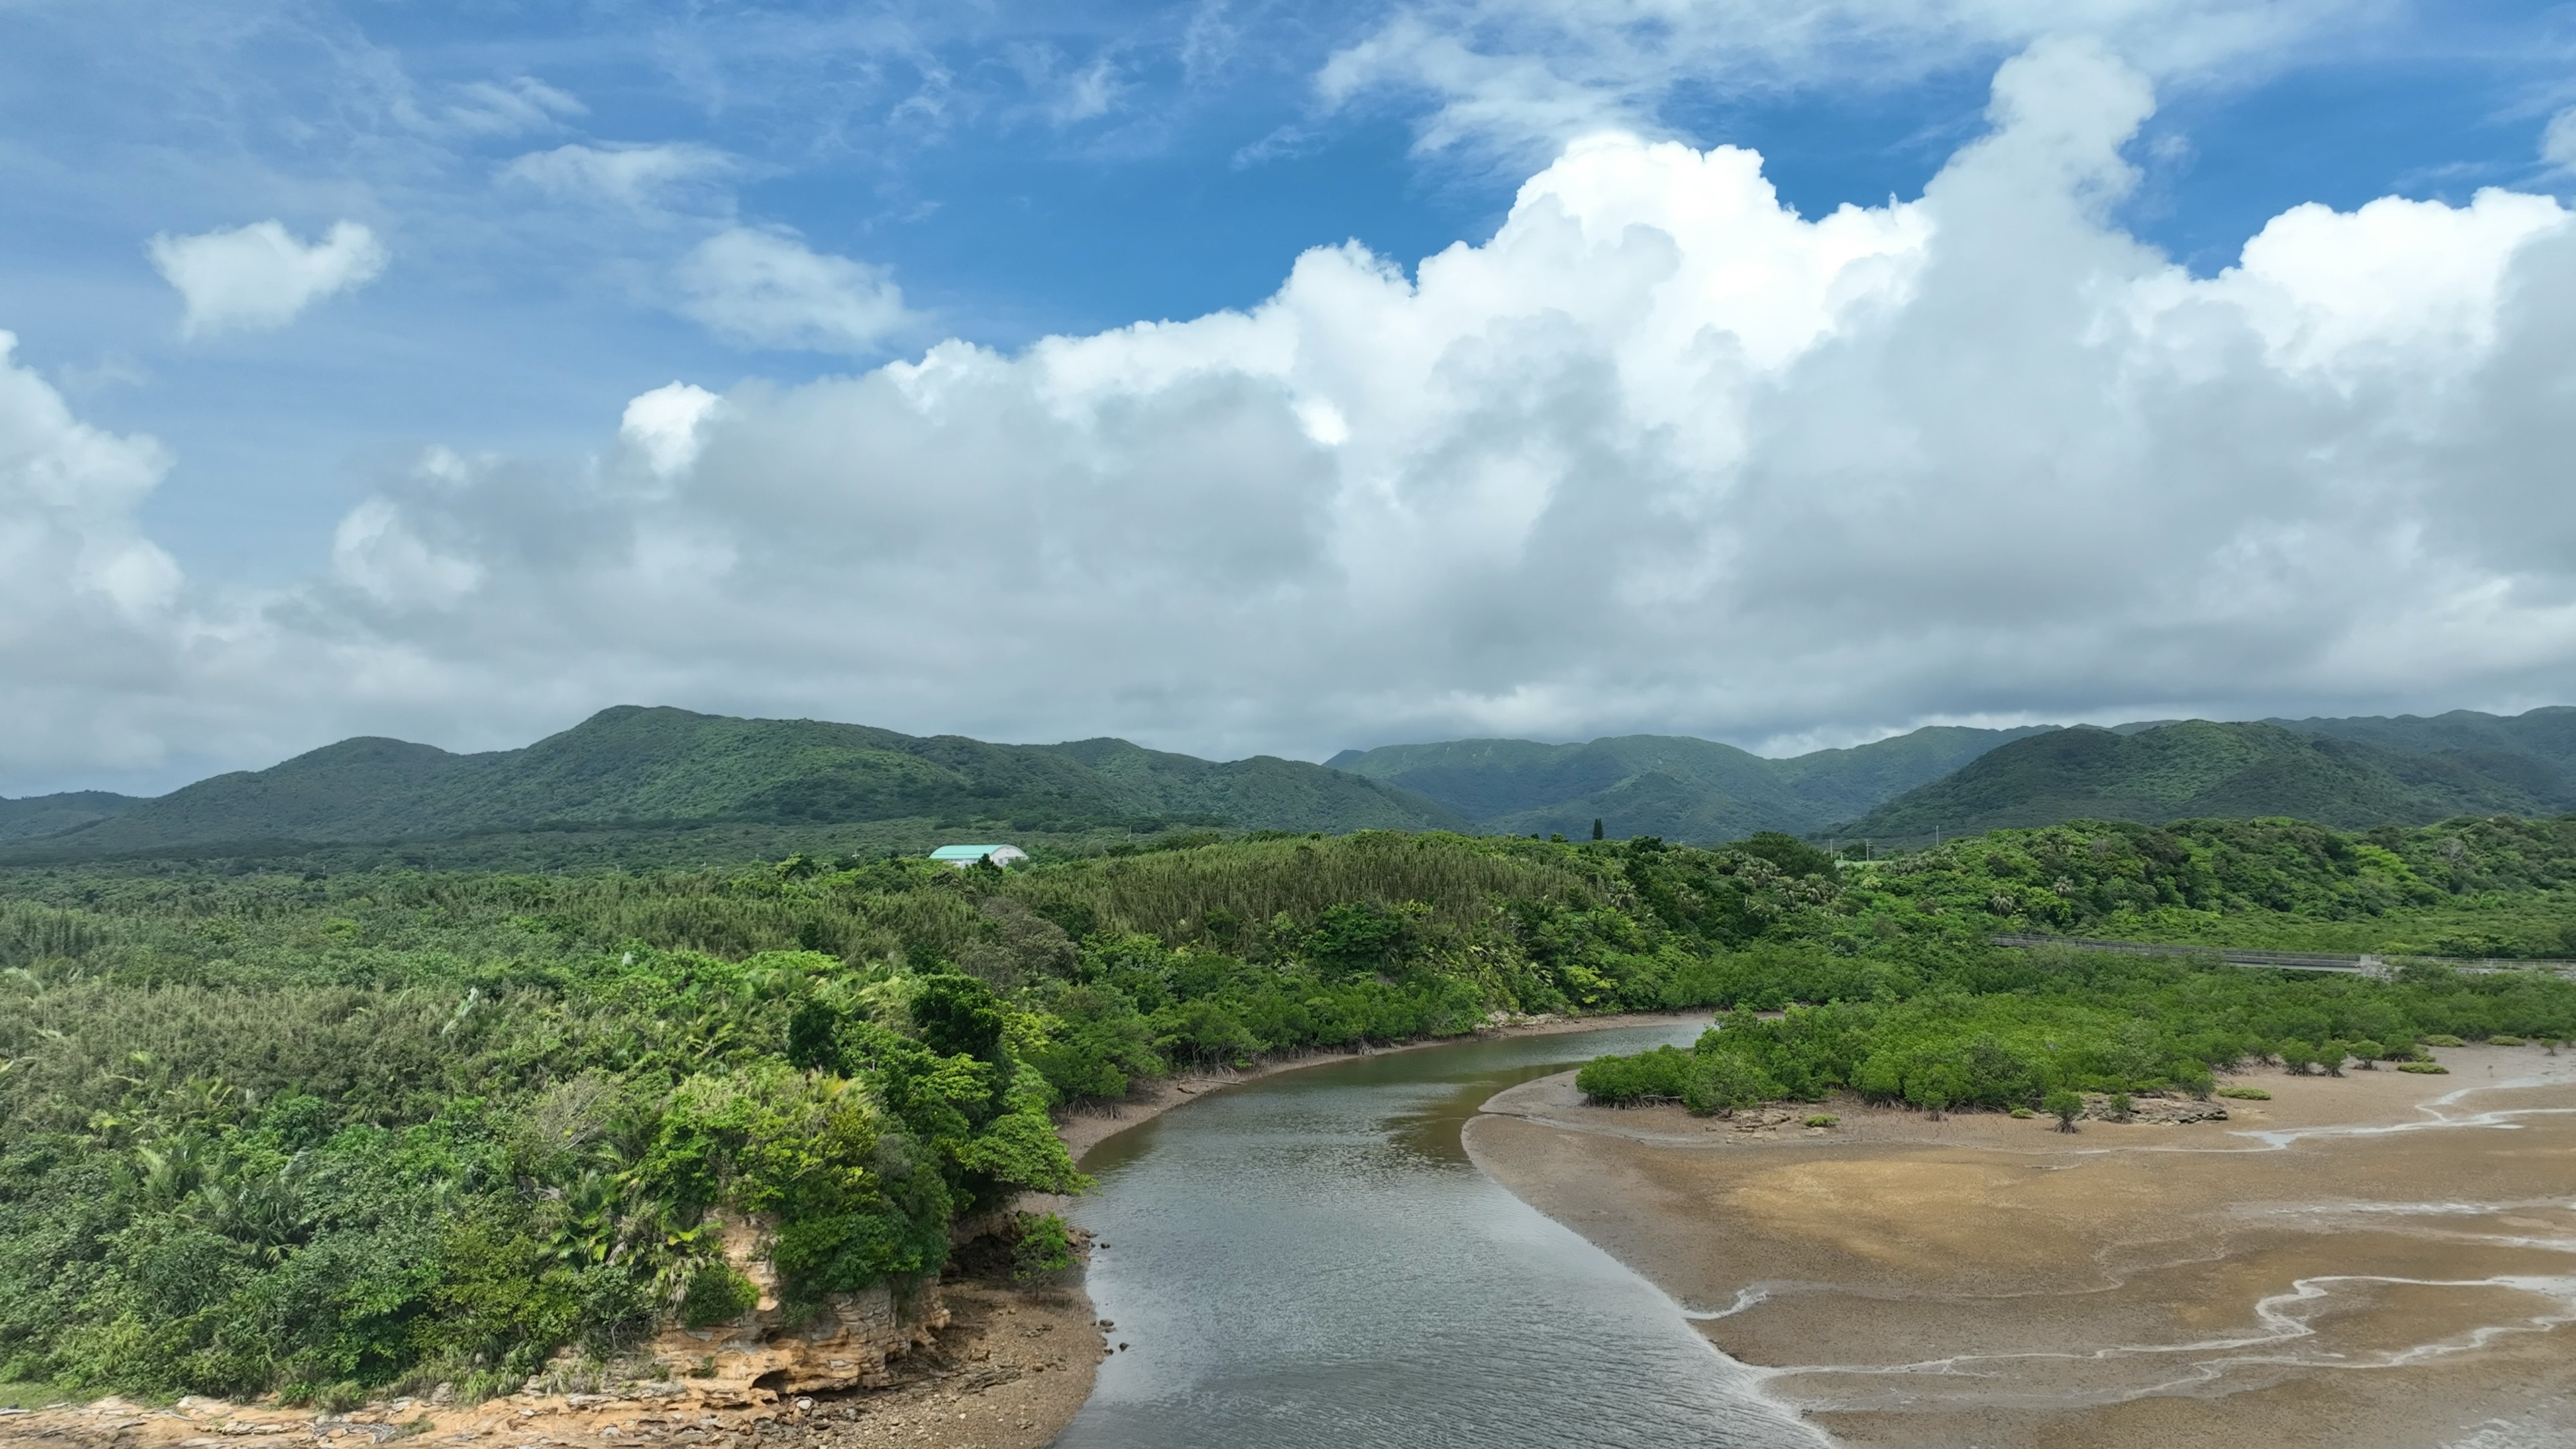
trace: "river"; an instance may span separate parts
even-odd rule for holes
[[[1123,1350],[1102,1363],[1095,1389],[1057,1449],[1254,1449],[1258,1446],[1813,1446],[1826,1441],[1760,1394],[1760,1374],[1716,1352],[1665,1295],[1580,1236],[1529,1207],[1469,1163],[1459,1129],[1494,1092],[1592,1058],[1694,1039],[1700,1025],[1679,1022],[1424,1048],[1320,1066],[1228,1089],[1103,1141],[1082,1163],[1101,1185],[1071,1215],[1107,1245],[1093,1255],[1087,1287]]]

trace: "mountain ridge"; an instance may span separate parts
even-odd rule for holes
[[[1218,763],[1103,739],[1056,746],[998,745],[957,736],[914,737],[869,726],[705,715],[667,707],[615,706],[521,749],[464,754],[379,736],[345,739],[260,770],[222,773],[152,799],[112,796],[82,809],[55,795],[0,803],[0,840],[14,846],[125,854],[229,842],[377,843],[519,830],[759,822],[819,825],[944,816],[1035,831],[1144,822],[1297,829],[1464,828],[1452,811],[1392,786],[1273,756]]]
[[[2406,750],[2367,737],[2428,739],[2423,732],[2372,729],[2373,721],[2314,721],[2301,723],[2358,726],[2350,730],[2296,729],[2268,721],[2227,723],[2187,720],[2135,730],[2079,726],[2039,734],[1996,748],[1941,779],[1922,784],[1835,828],[1849,836],[1896,838],[2041,826],[2090,817],[2162,824],[2178,819],[2294,817],[2343,828],[2425,824],[2464,814],[2548,815],[2576,806],[2576,779],[2541,755],[2500,748]],[[2513,738],[2485,730],[2478,738]]]

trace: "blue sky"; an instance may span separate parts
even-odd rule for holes
[[[2543,160],[2545,128],[2576,101],[2576,6],[2108,1],[2069,5],[1559,5],[1547,0],[1372,4],[822,5],[251,3],[205,8],[18,0],[0,6],[0,326],[18,335],[17,359],[95,428],[158,439],[171,461],[134,520],[201,600],[300,589],[318,574],[353,506],[403,484],[430,446],[559,473],[600,454],[629,399],[677,379],[718,392],[857,374],[954,336],[1010,354],[1038,339],[1260,304],[1307,249],[1352,239],[1405,268],[1454,243],[1483,244],[1568,138],[1599,127],[1759,151],[1778,194],[1803,216],[1915,197],[1986,130],[1997,67],[2047,36],[2092,38],[2152,86],[2155,110],[2120,151],[2137,172],[2110,224],[2210,278],[2270,219],[2304,201],[2348,211],[2383,195],[2465,205],[2482,186],[2564,197],[2571,177]],[[267,326],[182,330],[182,301],[146,246],[275,220],[302,243],[354,221],[382,247],[381,267]],[[711,323],[732,301],[686,301],[691,256],[719,234],[773,239],[834,263],[900,319],[836,334],[781,321]],[[2075,706],[2077,702],[1982,700],[1918,701],[1807,727],[1864,732],[1926,717]],[[662,167],[621,196],[554,154]],[[1668,727],[1796,735],[1788,711],[1729,721],[1703,710]],[[1165,742],[1207,748],[1286,741],[1175,720]],[[1296,747],[1319,754],[1373,728],[1354,716]],[[761,704],[749,686],[710,690],[709,703]],[[2155,705],[2163,685],[2098,705]],[[961,708],[960,718],[1005,725],[1011,712]],[[251,728],[242,751],[285,739]]]

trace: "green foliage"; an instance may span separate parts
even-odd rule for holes
[[[1839,1118],[1831,1114],[1813,1114],[1804,1119],[1803,1125],[1810,1128],[1830,1128],[1838,1125]]]
[[[2567,822],[2479,821],[2356,837],[2280,820],[2010,832],[1890,860],[1824,865],[1794,840],[1702,851],[1653,839],[1572,843],[1389,832],[1190,842],[997,872],[815,854],[741,868],[541,875],[384,869],[211,875],[167,865],[0,877],[0,1379],[153,1394],[332,1394],[440,1375],[504,1393],[567,1345],[610,1354],[667,1315],[716,1312],[718,1243],[752,1219],[786,1300],[939,1272],[957,1219],[1005,1207],[1016,1191],[1081,1188],[1047,1113],[1195,1063],[1469,1032],[1490,1014],[1716,1007],[1726,1016],[1693,1047],[1592,1063],[1578,1079],[1600,1101],[1673,1100],[1705,1113],[1843,1092],[1924,1107],[2029,1107],[2059,1092],[2209,1091],[2216,1066],[2333,1045],[2576,1034],[2576,985],[2537,972],[2469,976],[2418,962],[2389,980],[2281,976],[2207,961],[1990,948],[1995,929],[2135,928],[2185,941],[2232,929],[2454,933],[2494,955],[2556,943],[2576,862]]]
[[[2440,1064],[2429,1062],[2410,1062],[2398,1064],[2397,1071],[2419,1074],[2448,1074],[2448,1068]]]
[[[751,1311],[758,1304],[758,1289],[747,1276],[720,1259],[702,1263],[688,1276],[681,1304],[680,1319],[689,1328],[704,1328],[736,1319]]]
[[[2273,1099],[2268,1091],[2258,1088],[2242,1086],[2217,1087],[2215,1095],[2223,1098],[2253,1101],[2267,1101]]]
[[[1014,1276],[1025,1281],[1068,1269],[1074,1265],[1075,1259],[1067,1225],[1059,1214],[1020,1214],[1015,1224],[1012,1251]]]
[[[2048,1090],[2040,1103],[2041,1109],[2058,1119],[2058,1131],[2070,1133],[2076,1131],[2075,1124],[2086,1108],[2081,1095],[2063,1086]]]

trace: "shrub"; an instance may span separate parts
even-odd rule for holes
[[[725,1261],[702,1262],[689,1276],[680,1308],[681,1321],[690,1328],[704,1328],[736,1319],[755,1308],[759,1296],[756,1284]]]
[[[2396,1069],[2400,1071],[2419,1074],[2448,1074],[2448,1068],[2437,1063],[2427,1062],[2410,1062],[2399,1064]]]
[[[1782,1095],[1779,1086],[1756,1064],[1733,1051],[1713,1050],[1694,1054],[1683,1074],[1681,1095],[1684,1103],[1695,1116],[1729,1112],[1759,1105]]]
[[[2075,1122],[2085,1112],[2085,1104],[2081,1096],[2070,1089],[2059,1087],[2048,1092],[2042,1102],[2043,1109],[2058,1119],[2058,1131],[2070,1133],[2076,1131]]]
[[[2127,1092],[2111,1093],[2107,1101],[2107,1108],[2114,1119],[2124,1121],[2133,1115],[2134,1107],[2132,1099]]]
[[[2216,1095],[2225,1098],[2250,1101],[2262,1101],[2271,1100],[2271,1094],[2267,1091],[2259,1088],[2243,1086],[2217,1088]]]
[[[2032,1119],[2036,1114],[2028,1106],[2016,1105],[2009,1109],[2009,1115],[2015,1119]]]
[[[1068,1228],[1060,1214],[1018,1214],[1012,1252],[1014,1277],[1025,1281],[1073,1267],[1075,1260]]]
[[[1813,1114],[1804,1119],[1804,1126],[1811,1128],[1830,1128],[1838,1125],[1838,1118],[1830,1114]]]
[[[2507,1034],[2500,1034],[2487,1037],[2487,1044],[2492,1046],[2511,1047],[2526,1045],[2526,1039],[2519,1036]]]
[[[2425,1035],[2421,1039],[2421,1044],[2426,1046],[2455,1048],[2467,1045],[2463,1039],[2454,1035],[2437,1033]]]

